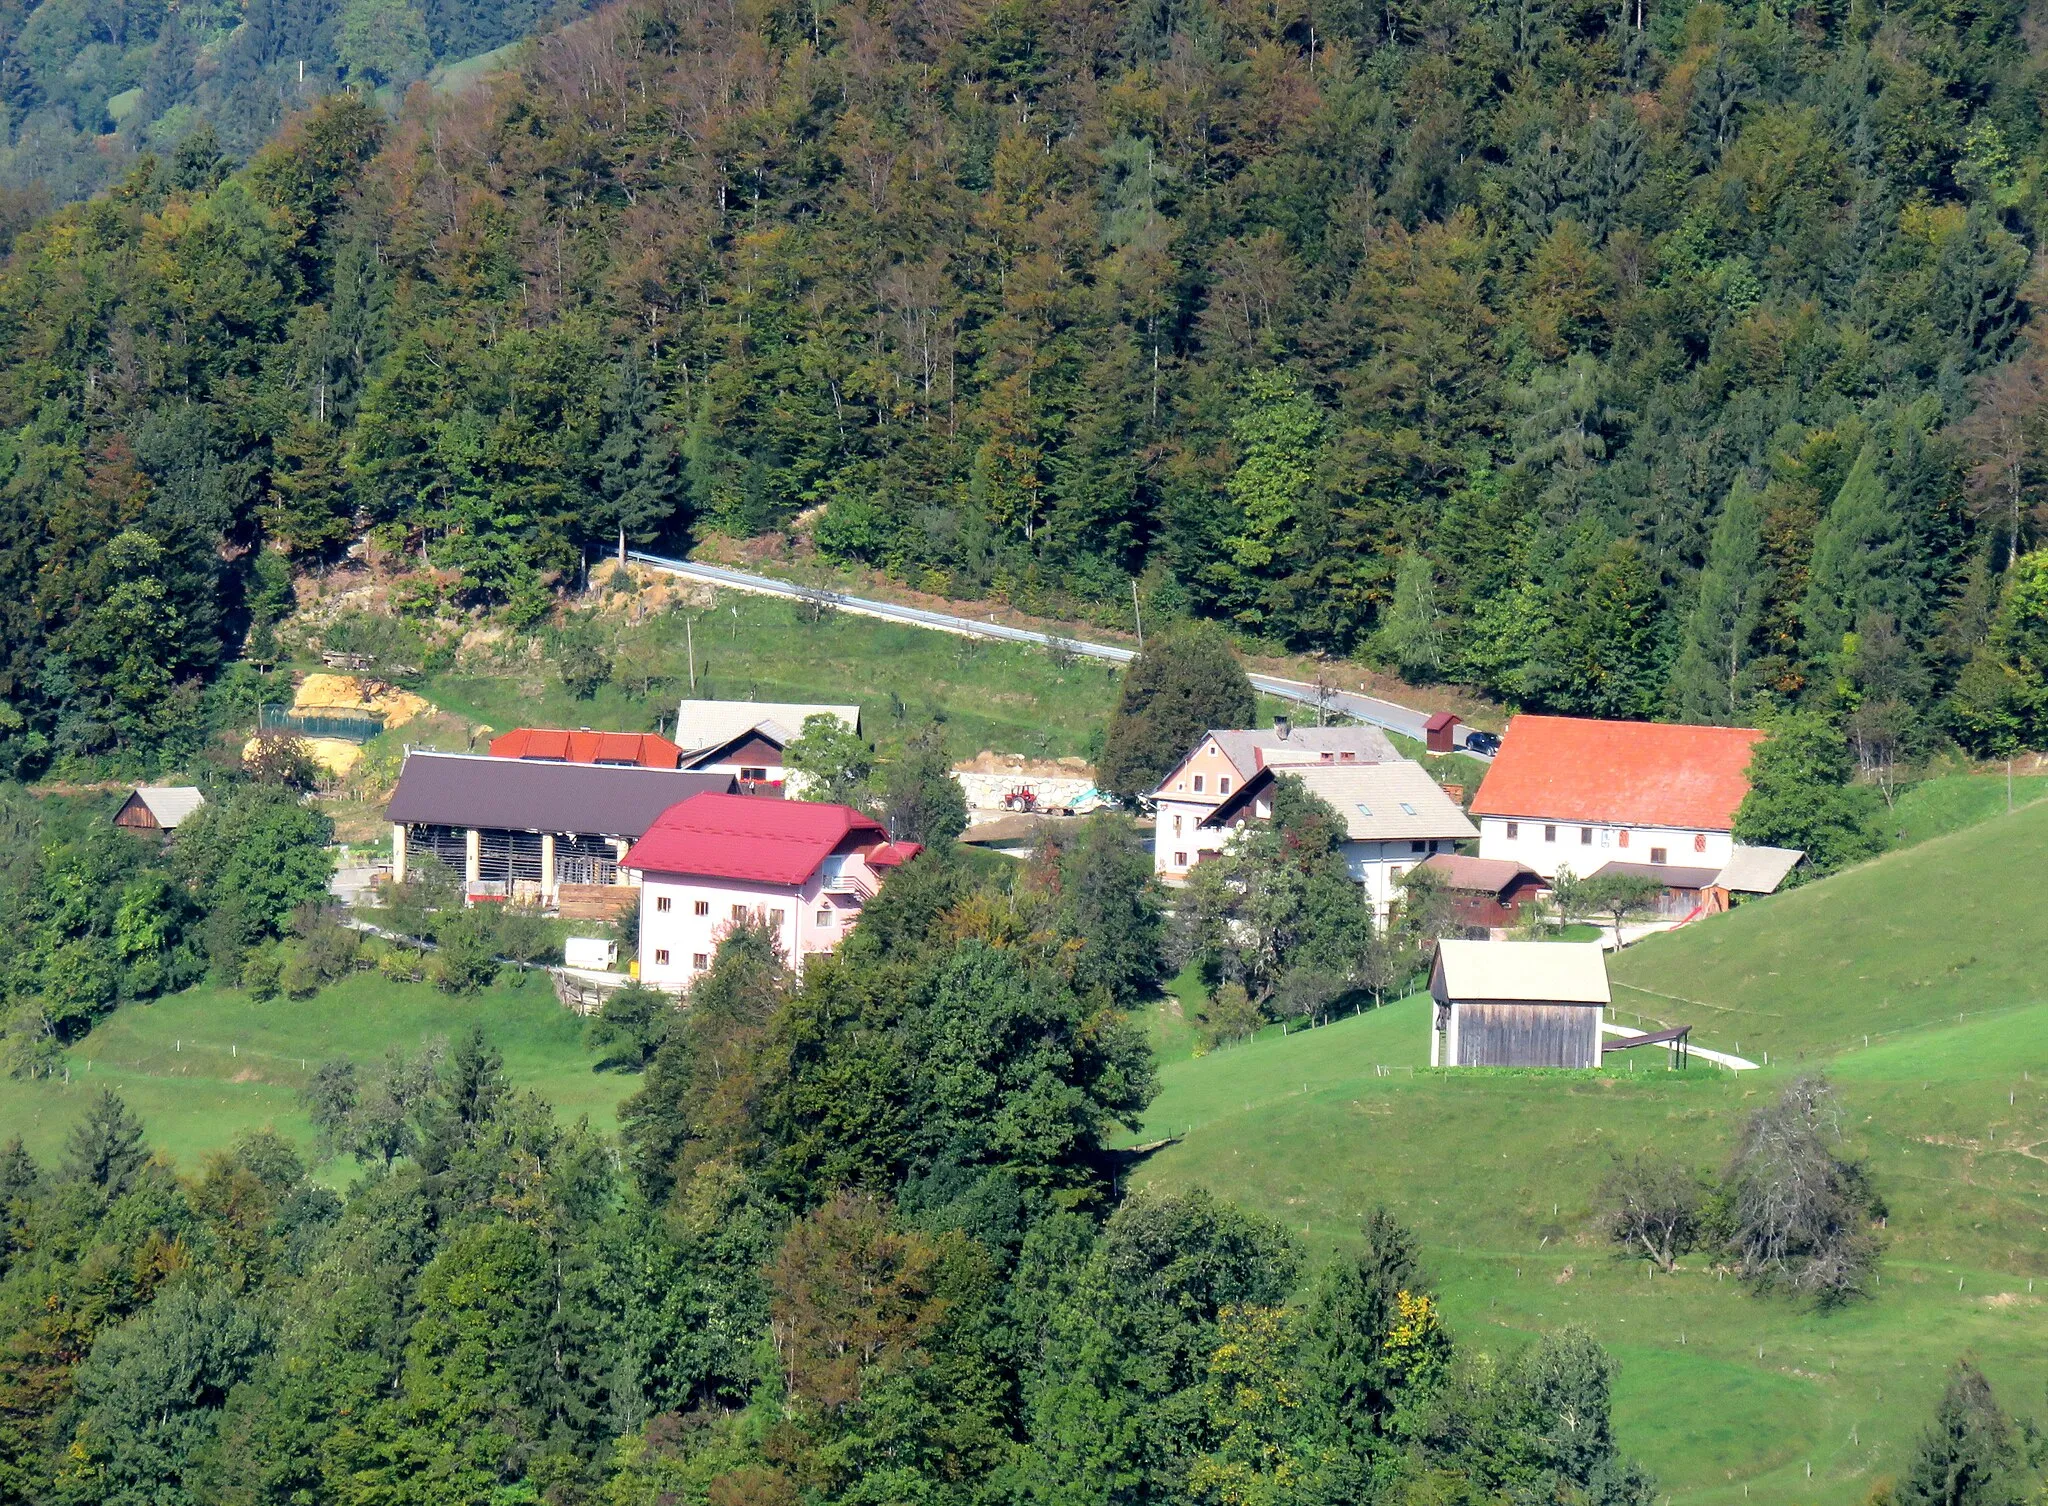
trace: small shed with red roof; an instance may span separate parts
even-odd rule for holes
[[[1720,870],[1732,857],[1734,816],[1749,788],[1748,769],[1754,749],[1766,734],[1755,729],[1525,715],[1514,717],[1470,809],[1481,829],[1480,857],[1522,863],[1549,880],[1563,868],[1583,877],[1614,861]]]
[[[765,924],[773,930],[783,955],[798,965],[810,955],[833,950],[890,872],[920,852],[919,844],[891,842],[883,825],[850,806],[708,793],[687,799],[664,812],[626,854],[623,864],[641,875],[640,977],[652,986],[682,990],[707,969],[720,941],[736,924]]]
[[[1455,712],[1439,711],[1428,718],[1425,724],[1425,745],[1428,753],[1447,754],[1455,751],[1455,735],[1459,720]]]

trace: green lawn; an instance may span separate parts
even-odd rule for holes
[[[344,1056],[368,1065],[395,1045],[411,1051],[433,1037],[452,1038],[479,1019],[503,1056],[511,1082],[545,1097],[566,1121],[585,1115],[602,1131],[616,1128],[615,1107],[639,1079],[591,1071],[593,1057],[582,1045],[583,1020],[559,1006],[546,979],[532,974],[523,987],[507,980],[468,998],[450,998],[425,985],[394,983],[364,972],[308,1000],[257,1001],[241,992],[203,988],[117,1012],[68,1054],[69,1081],[0,1081],[0,1137],[18,1134],[40,1159],[58,1154],[69,1126],[103,1084],[113,1084],[143,1120],[151,1142],[187,1170],[246,1130],[270,1126],[310,1147],[312,1130],[298,1106],[297,1093],[322,1060]],[[346,1180],[349,1167],[326,1167],[328,1177]]]
[[[722,592],[715,610],[693,614],[698,698],[860,704],[865,732],[886,754],[927,721],[940,722],[949,754],[964,758],[986,749],[1037,756],[1093,756],[1118,691],[1121,667],[1084,659],[1063,663],[1050,651],[973,639],[842,613],[809,623],[795,602]],[[662,677],[643,696],[638,685],[605,685],[591,701],[576,701],[564,687],[551,661],[491,675],[447,674],[431,678],[421,691],[445,710],[501,730],[518,725],[585,725],[626,730],[653,730],[659,718],[672,725],[676,700],[691,695],[685,619],[669,612],[632,629],[640,641],[651,644]]]
[[[2008,784],[2002,774],[1953,774],[1927,779],[1900,792],[1895,808],[1885,817],[1885,825],[1897,846],[1910,846],[2007,813]],[[2011,782],[2011,797],[2015,806],[2028,805],[2048,795],[2048,776],[2016,776]]]
[[[1643,941],[1624,954],[1612,969],[1617,1007],[1650,1020],[1694,1023],[1700,1043],[1791,1061],[1815,1059],[1873,1041],[2048,998],[2038,961],[2048,937],[2048,916],[2030,879],[2048,860],[2048,802],[2040,802],[1874,860],[1849,872],[1744,906],[1727,916]]]

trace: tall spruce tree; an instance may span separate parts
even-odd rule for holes
[[[87,1184],[96,1189],[110,1202],[128,1189],[147,1161],[149,1153],[143,1137],[143,1128],[116,1091],[103,1087],[66,1139],[62,1172],[66,1179]]]
[[[1753,643],[1772,584],[1763,568],[1761,503],[1744,479],[1738,478],[1727,495],[1693,608],[1687,620],[1672,678],[1672,700],[1681,721],[1729,725],[1739,722],[1747,690],[1743,672],[1753,659]]]
[[[1845,637],[1866,610],[1889,611],[1902,625],[1912,623],[1918,616],[1910,584],[1912,531],[1882,476],[1878,443],[1870,440],[1863,447],[1815,532],[1809,583],[1801,612],[1807,653],[1825,664],[1836,661],[1843,651]]]
[[[1106,733],[1097,776],[1102,787],[1128,797],[1147,795],[1207,729],[1249,727],[1256,709],[1252,687],[1220,629],[1208,624],[1184,622],[1154,636],[1125,672],[1122,688]]]
[[[2000,1407],[1988,1381],[1975,1366],[1965,1360],[1952,1371],[1932,1423],[1924,1433],[1912,1461],[1896,1490],[1898,1506],[2017,1506],[2028,1494],[2017,1474],[2020,1457],[2012,1425]]]

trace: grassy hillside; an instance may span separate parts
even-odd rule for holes
[[[2038,803],[1869,862],[1851,872],[1740,908],[1729,916],[1645,941],[1620,958],[1613,970],[1617,1007],[1648,1020],[1693,1022],[1702,1043],[1795,1061],[1819,1057],[1970,1016],[2003,1011],[2048,997],[2038,965],[2048,926],[2035,886],[2021,878],[2048,860],[2048,803]]]
[[[102,1084],[112,1083],[142,1118],[151,1142],[188,1170],[246,1130],[271,1126],[311,1148],[312,1130],[298,1106],[298,1092],[320,1061],[345,1056],[367,1065],[395,1046],[411,1051],[434,1037],[451,1038],[479,1019],[502,1054],[514,1085],[541,1093],[566,1120],[587,1114],[601,1130],[614,1128],[616,1104],[638,1083],[636,1078],[592,1072],[593,1057],[582,1048],[582,1021],[559,1006],[544,978],[502,982],[470,998],[451,998],[425,985],[394,983],[365,972],[308,1000],[257,1001],[241,992],[203,988],[118,1012],[69,1054],[70,1080],[0,1083],[0,1139],[18,1133],[39,1159],[57,1155],[70,1125]],[[339,1163],[327,1175],[346,1179],[350,1167]]]
[[[1974,1354],[2015,1409],[2035,1410],[2048,1382],[2048,1354],[2040,1344],[2048,1284],[2048,991],[2033,975],[2045,928],[2027,885],[2000,882],[2048,862],[2048,804],[1895,853],[1845,875],[1635,947],[1615,967],[1623,1009],[1696,1022],[1706,1040],[1772,1052],[1773,1068],[1737,1077],[1703,1065],[1672,1074],[1658,1052],[1633,1053],[1600,1073],[1429,1072],[1427,1001],[1419,998],[1324,1028],[1165,1063],[1162,1094],[1137,1140],[1184,1136],[1133,1172],[1135,1185],[1210,1185],[1288,1222],[1318,1248],[1349,1243],[1366,1208],[1383,1200],[1421,1233],[1465,1341],[1503,1351],[1563,1321],[1589,1325],[1622,1361],[1618,1410],[1625,1443],[1656,1470],[1675,1503],[1854,1502],[1903,1462],[1955,1357]],[[1610,1253],[1596,1230],[1597,1186],[1614,1157],[1645,1146],[1717,1168],[1741,1119],[1802,1065],[1824,1064],[1846,1094],[1856,1152],[1867,1157],[1892,1210],[1882,1284],[1874,1300],[1830,1317],[1748,1294],[1694,1261],[1671,1279]]]
[[[867,733],[885,752],[926,721],[940,721],[949,751],[964,758],[984,748],[1040,756],[1091,755],[1116,697],[1121,668],[1086,659],[1067,662],[1042,649],[977,640],[842,613],[810,623],[796,602],[723,592],[712,609],[692,611],[693,628],[679,611],[650,617],[630,631],[636,668],[621,667],[591,700],[578,700],[565,689],[553,660],[511,662],[488,673],[450,673],[432,678],[422,692],[448,711],[497,728],[533,724],[653,730],[659,718],[673,725],[675,702],[684,697],[860,704]],[[690,689],[690,639],[694,639],[696,689]]]

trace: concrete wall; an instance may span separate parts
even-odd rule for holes
[[[1041,809],[1054,806],[1070,806],[1096,786],[1091,778],[1027,774],[954,770],[952,776],[962,787],[970,810],[1003,810],[1005,796],[1021,787],[1035,792]]]

